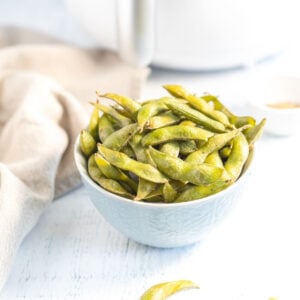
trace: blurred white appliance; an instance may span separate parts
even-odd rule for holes
[[[87,32],[96,42],[99,46],[118,51],[123,59],[131,63],[142,65],[152,64],[157,66],[175,69],[196,70],[211,70],[227,68],[251,64],[281,51],[287,43],[292,26],[291,22],[295,8],[293,4],[297,1],[288,0],[151,0],[66,0],[67,6],[69,10],[85,28]]]

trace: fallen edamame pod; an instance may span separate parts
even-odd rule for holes
[[[130,158],[126,155],[124,153],[112,150],[100,144],[98,146],[98,150],[103,157],[110,163],[115,166],[123,170],[129,171],[135,174],[139,177],[143,178],[149,181],[157,183],[164,183],[168,181],[165,175],[164,175],[158,170],[151,165],[146,163],[139,162]]]
[[[206,140],[210,137],[214,135],[214,133],[204,129],[197,127],[178,125],[170,126],[161,128],[154,130],[147,134],[142,138],[142,145],[144,146],[155,145],[169,141],[174,140]]]
[[[233,181],[236,181],[240,175],[242,171],[244,165],[247,160],[249,153],[249,146],[246,138],[243,133],[241,133],[232,139],[232,147],[231,152],[229,156],[224,165],[224,167],[228,174],[229,174]]]
[[[91,134],[87,130],[83,129],[80,134],[80,148],[83,154],[87,157],[88,157],[95,152],[97,148],[97,144],[95,140]]]
[[[133,123],[133,124],[126,125],[126,126],[114,132],[106,138],[104,142],[103,143],[104,146],[110,148],[110,149],[119,151],[120,150],[127,144],[134,134],[138,131],[138,127],[137,123]]]
[[[200,287],[193,282],[188,280],[177,280],[179,281],[174,281],[166,282],[154,285],[148,289],[147,290],[141,297],[140,300],[164,300],[175,293],[184,289],[196,288]]]
[[[175,180],[186,182],[190,182],[196,185],[208,184],[217,180],[220,178],[223,172],[223,169],[207,164],[194,164],[186,162],[180,159],[159,151],[149,146],[149,152],[158,169],[169,177]]]
[[[208,117],[199,111],[191,107],[187,104],[183,103],[175,103],[169,102],[165,104],[174,112],[174,113],[180,115],[178,116],[183,116],[192,121],[198,124],[203,126],[205,128],[211,130],[215,132],[224,132],[227,130],[226,129],[225,125],[218,121],[212,119]]]

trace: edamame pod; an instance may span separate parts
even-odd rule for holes
[[[161,114],[150,118],[146,123],[144,127],[145,129],[149,129],[151,130],[167,126],[172,125],[178,123],[181,119],[180,117],[176,115],[169,111],[166,112]]]
[[[160,150],[162,152],[167,153],[172,156],[178,157],[180,151],[180,147],[178,142],[176,141],[172,141],[165,143],[161,145]]]
[[[94,155],[91,155],[88,161],[88,172],[91,178],[99,185],[110,192],[132,199],[133,195],[128,192],[119,182],[112,179],[108,179],[104,177],[97,165],[95,160]]]
[[[203,162],[207,156],[208,155],[212,152],[220,149],[223,147],[243,130],[243,129],[248,128],[248,126],[240,129],[236,129],[225,133],[217,134],[209,138],[207,142],[198,150],[190,154],[186,159],[187,162],[190,162],[199,164]]]
[[[99,115],[99,111],[97,107],[94,107],[94,108],[90,117],[88,128],[89,133],[93,136],[93,137],[97,142],[99,139],[98,131]]]
[[[133,199],[138,201],[151,197],[149,198],[156,196],[161,195],[162,192],[157,190],[158,184],[147,180],[140,177],[139,180],[138,186],[137,193],[136,197]],[[153,191],[157,191],[157,193],[153,194],[150,196],[149,196]]]
[[[228,174],[229,174],[233,181],[236,181],[240,175],[244,166],[244,165],[247,160],[249,153],[249,146],[246,137],[241,133],[234,138],[233,137],[232,143],[232,147],[231,152],[227,160],[224,165],[224,167]]]
[[[252,148],[254,144],[261,136],[266,123],[266,118],[262,119],[260,123],[255,126],[252,127],[246,130],[244,133],[247,140],[250,148]]]
[[[185,155],[189,155],[187,154],[193,153],[198,150],[195,140],[186,140],[184,141],[180,141],[179,146],[180,150],[180,154]]]
[[[99,118],[98,127],[98,135],[100,139],[101,142],[103,143],[107,137],[115,131],[113,124],[106,114],[104,114]]]
[[[173,187],[169,182],[166,182],[163,186],[163,195],[165,202],[169,203],[174,201],[177,196],[177,192],[176,191]]]
[[[126,155],[124,153],[112,150],[100,144],[98,146],[98,150],[103,157],[110,163],[115,166],[123,170],[129,171],[135,174],[139,177],[143,178],[149,181],[157,183],[164,183],[168,181],[165,175],[164,175],[158,170],[151,165],[146,163],[139,162],[130,158]]]
[[[175,293],[184,289],[193,288],[199,288],[196,284],[191,281],[187,280],[179,280],[177,281],[166,282],[158,284],[157,284],[149,288],[142,296],[140,300],[164,300],[169,296],[173,295]]]
[[[97,152],[94,156],[95,161],[102,174],[104,174],[107,178],[116,180],[120,181],[124,181],[131,189],[133,193],[137,191],[137,184],[129,177],[123,172],[119,169],[113,166],[98,153]]]
[[[204,129],[197,127],[178,125],[170,126],[161,128],[154,130],[147,134],[142,138],[142,145],[144,146],[155,145],[169,141],[174,140],[206,140],[210,137],[214,135],[214,133]]]
[[[106,138],[104,142],[103,141],[103,145],[110,149],[119,151],[120,150],[127,144],[132,137],[138,130],[138,125],[135,123],[126,126],[114,132]]]
[[[231,127],[231,125],[229,121],[227,116],[221,112],[213,109],[205,100],[191,93],[180,85],[164,85],[163,87],[172,95],[178,98],[182,98],[188,101],[189,104],[193,107],[207,116],[228,126]]]
[[[83,129],[80,134],[80,148],[82,152],[87,158],[96,151],[97,147],[97,144],[95,140],[91,134],[87,130]]]
[[[187,104],[183,103],[175,103],[169,102],[165,104],[174,112],[174,113],[180,115],[178,116],[183,116],[192,121],[198,124],[203,126],[205,128],[211,130],[215,132],[224,132],[227,130],[226,129],[225,125],[218,121],[212,119],[208,117],[199,111],[191,107]]]
[[[89,102],[94,105],[95,105],[98,109],[104,113],[109,115],[116,120],[116,122],[120,124],[121,126],[125,126],[133,122],[128,118],[124,116],[118,112],[113,108],[112,107],[108,107],[99,103]]]
[[[109,93],[101,94],[98,92],[96,92],[99,97],[102,97],[110,99],[114,101],[121,106],[132,116],[134,116],[141,106],[141,104],[128,97],[112,93]]]
[[[230,183],[231,182],[223,181],[218,181],[205,185],[191,186],[186,189],[176,198],[175,203],[186,202],[203,198],[216,193],[226,188]]]
[[[223,173],[223,169],[207,164],[194,164],[186,162],[180,159],[159,151],[149,146],[149,152],[158,169],[169,177],[175,180],[186,182],[190,182],[196,185],[208,184],[219,179]]]

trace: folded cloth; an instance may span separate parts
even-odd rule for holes
[[[0,52],[0,291],[3,286],[16,253],[23,239],[35,225],[44,210],[53,199],[62,195],[78,185],[81,181],[74,165],[72,152],[74,143],[80,129],[87,125],[89,113],[93,108],[86,103],[95,97],[94,91],[98,89],[104,92],[111,91],[138,98],[143,84],[149,70],[137,70],[121,62],[115,54],[102,50],[85,50],[63,45],[51,44],[47,45],[22,45],[3,48]]]

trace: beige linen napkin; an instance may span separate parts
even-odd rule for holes
[[[22,45],[4,48],[0,52],[0,291],[8,275],[14,257],[23,239],[35,225],[44,210],[54,198],[59,196],[80,184],[80,179],[75,167],[72,154],[74,141],[81,128],[87,124],[89,112],[92,108],[87,105],[88,101],[93,99],[95,90],[118,92],[135,98],[139,96],[141,88],[148,74],[148,70],[138,70],[122,63],[115,54],[105,51],[90,51],[62,45]]]

